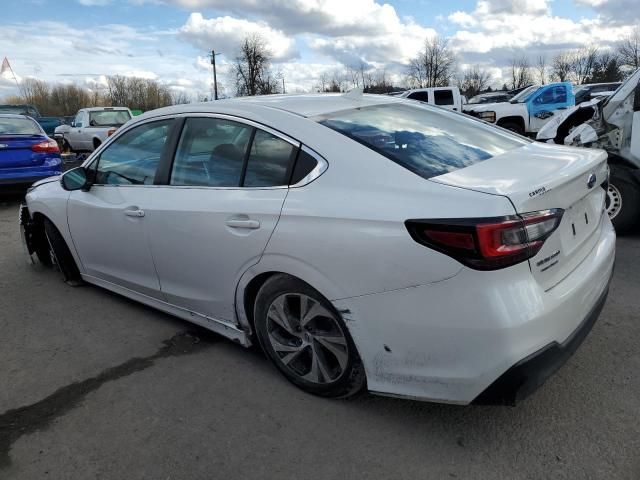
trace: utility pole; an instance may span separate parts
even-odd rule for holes
[[[282,84],[283,94],[287,93],[286,92],[285,87],[285,80],[283,76],[282,80]]]
[[[213,49],[211,52],[211,60],[213,75],[214,96],[214,100],[218,99],[217,81],[216,72],[216,68],[215,57],[216,55],[220,55],[220,53],[216,53]]]

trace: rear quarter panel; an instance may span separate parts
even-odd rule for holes
[[[286,265],[290,273],[303,279],[332,299],[383,292],[441,281],[457,274],[462,268],[461,264],[447,256],[416,243],[409,234],[403,222],[409,219],[496,216],[514,214],[513,208],[506,198],[437,184],[424,179],[365,147],[325,127],[316,124],[312,134],[302,141],[324,156],[329,164],[328,170],[317,180],[306,186],[290,189],[277,226],[260,263],[260,267],[266,271]]]

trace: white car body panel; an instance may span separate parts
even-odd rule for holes
[[[244,290],[252,279],[266,272],[285,272],[311,284],[336,306],[353,337],[365,367],[369,389],[377,393],[466,404],[517,361],[553,342],[562,342],[573,332],[607,289],[615,254],[615,235],[606,215],[600,217],[588,239],[579,246],[589,251],[568,257],[561,267],[574,263],[561,279],[533,275],[529,261],[489,273],[472,270],[452,258],[413,241],[404,224],[406,219],[510,216],[525,209],[562,208],[576,203],[587,173],[603,174],[601,153],[531,143],[511,152],[427,181],[386,158],[307,117],[362,106],[408,101],[384,96],[299,95],[275,96],[170,107],[138,116],[97,150],[84,164],[88,164],[123,133],[146,119],[207,113],[231,115],[280,130],[322,156],[330,166],[318,179],[297,188],[227,189],[140,185],[95,187],[86,192],[65,192],[58,181],[41,184],[26,195],[30,215],[45,215],[58,227],[76,260],[84,280],[210,329],[245,345],[251,344],[251,327],[244,304]],[[239,232],[224,222],[238,214],[260,222],[260,228]],[[596,188],[582,196],[597,205],[600,198]],[[131,206],[145,211],[143,218],[123,214]],[[545,195],[528,196],[542,184],[550,187]],[[136,265],[137,272],[123,271],[126,264]],[[548,240],[560,241],[560,230]]]

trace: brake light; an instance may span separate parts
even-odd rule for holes
[[[524,261],[536,255],[542,247],[545,241],[557,228],[564,212],[561,208],[506,217],[471,219],[427,220],[409,220],[405,223],[410,234],[417,242],[448,255],[473,269],[482,270],[494,270],[511,266]]]
[[[116,131],[116,129],[114,128],[110,128],[107,132],[107,136],[109,137],[113,135]]]
[[[51,139],[32,145],[31,150],[38,153],[59,153],[60,151],[58,145],[56,141]]]

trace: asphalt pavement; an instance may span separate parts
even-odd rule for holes
[[[18,197],[2,196],[0,204],[0,479],[279,479],[640,479],[640,235],[618,239],[617,267],[607,303],[591,334],[569,362],[537,392],[516,407],[465,407],[424,403],[366,395],[350,401],[320,399],[304,393],[287,383],[258,350],[248,350],[207,331],[93,286],[70,287],[52,270],[36,271],[25,263],[17,229]]]

